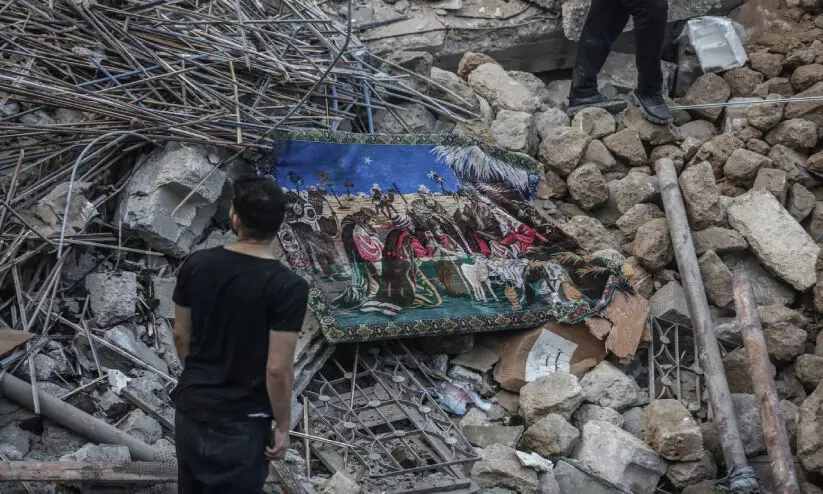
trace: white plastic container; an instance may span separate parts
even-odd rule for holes
[[[744,47],[732,21],[722,17],[705,16],[689,20],[684,30],[697,55],[704,73],[725,71],[741,67],[747,62],[747,56]]]

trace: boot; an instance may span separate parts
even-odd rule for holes
[[[623,100],[619,98],[609,98],[598,91],[591,95],[585,96],[574,94],[574,88],[569,98],[569,105],[566,113],[569,117],[573,117],[585,108],[594,107],[605,109],[611,113],[618,113],[622,111],[627,107],[627,103]]]
[[[666,103],[661,93],[650,95],[645,95],[635,90],[630,94],[630,98],[633,104],[639,107],[642,115],[650,122],[661,125],[669,125],[673,120],[673,116]]]

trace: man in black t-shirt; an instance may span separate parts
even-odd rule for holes
[[[268,460],[282,458],[289,445],[289,434],[294,356],[297,337],[305,315],[308,295],[308,283],[273,257],[272,243],[283,220],[286,202],[284,194],[274,183],[260,176],[235,180],[230,215],[232,228],[238,239],[233,245],[193,253],[180,268],[173,297],[176,307],[174,339],[184,370],[172,396],[176,405],[176,446],[178,462],[178,488],[180,493],[261,494],[268,471]],[[273,433],[271,427],[272,416],[277,423]]]

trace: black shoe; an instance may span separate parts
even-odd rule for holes
[[[673,120],[673,116],[661,94],[649,96],[641,94],[634,90],[630,96],[632,103],[639,107],[642,115],[648,120],[653,123],[661,125],[669,125]]]
[[[611,113],[618,113],[626,108],[627,104],[623,99],[617,98],[609,98],[598,92],[593,95],[585,97],[570,96],[568,108],[566,113],[571,118],[585,108],[595,107],[605,109]]]

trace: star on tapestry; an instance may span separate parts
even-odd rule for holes
[[[363,161],[365,165],[371,165],[373,161],[371,157],[365,156],[367,157],[364,157]]]

